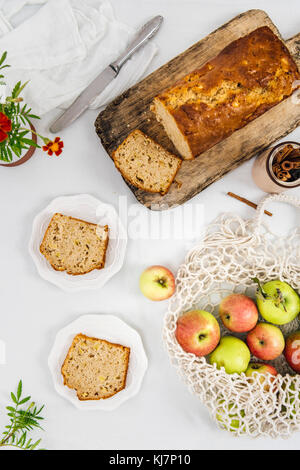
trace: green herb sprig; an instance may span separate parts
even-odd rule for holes
[[[44,419],[41,415],[44,405],[39,408],[31,400],[30,396],[22,398],[22,381],[20,380],[18,385],[16,394],[11,392],[12,405],[6,407],[7,411],[7,415],[9,418],[9,424],[5,426],[5,430],[0,437],[0,447],[11,446],[24,450],[38,450],[41,439],[34,441],[27,436],[30,432],[36,429],[43,430],[39,422]]]

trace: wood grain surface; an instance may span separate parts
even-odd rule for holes
[[[229,43],[241,37],[262,26],[268,26],[280,37],[279,32],[265,12],[261,10],[250,10],[236,17],[151,74],[139,83],[128,90],[117,98],[100,113],[95,123],[96,131],[105,150],[110,155],[132,130],[139,128],[159,143],[171,151],[178,154],[162,127],[156,120],[149,108],[154,96],[215,56]],[[233,134],[192,161],[184,161],[168,193],[164,196],[149,193],[135,188],[127,183],[140,203],[153,210],[164,210],[186,202],[205,188],[242,163],[252,157],[263,149],[292,131],[300,124],[300,95],[297,105],[294,95],[277,105],[255,120]],[[300,33],[285,42],[299,67],[300,63]]]

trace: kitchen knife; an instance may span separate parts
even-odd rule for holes
[[[156,16],[149,21],[139,30],[122,55],[101,72],[81,94],[76,99],[69,108],[62,113],[49,128],[52,133],[57,133],[69,125],[75,120],[87,109],[90,104],[106,87],[119,73],[125,62],[151,38],[156,34],[163,20],[163,16]]]

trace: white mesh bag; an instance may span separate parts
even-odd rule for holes
[[[256,276],[263,282],[275,279],[286,281],[299,293],[300,285],[300,227],[295,228],[287,237],[278,237],[267,230],[261,223],[264,209],[267,203],[273,200],[286,202],[300,208],[300,199],[283,194],[267,196],[258,206],[256,217],[246,221],[233,214],[222,215],[209,227],[198,245],[189,252],[177,275],[177,289],[169,304],[169,308],[164,320],[163,336],[171,360],[190,389],[208,408],[213,418],[219,425],[237,435],[247,434],[254,437],[260,436],[281,437],[287,436],[300,427],[300,375],[296,375],[289,367],[283,356],[271,362],[277,369],[279,373],[274,379],[269,374],[263,383],[259,380],[259,373],[254,374],[252,381],[243,374],[226,374],[224,368],[218,370],[215,365],[210,365],[205,358],[184,352],[175,338],[176,320],[182,313],[195,308],[203,309],[213,313],[218,319],[218,306],[222,298],[233,292],[242,292],[254,298],[256,287],[251,279]],[[291,332],[300,328],[299,318],[281,328],[285,336]],[[231,334],[219,322],[222,335]]]

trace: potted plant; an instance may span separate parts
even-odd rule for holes
[[[32,123],[32,119],[40,119],[38,115],[33,114],[31,109],[23,100],[21,94],[28,82],[22,84],[20,80],[9,94],[7,88],[2,70],[10,66],[5,63],[8,52],[4,52],[0,59],[0,165],[10,167],[19,165],[29,160],[33,154],[36,148],[41,148],[51,156],[53,155],[60,156],[64,145],[59,136],[52,140],[37,133]],[[38,140],[42,140],[42,145],[39,145]]]

